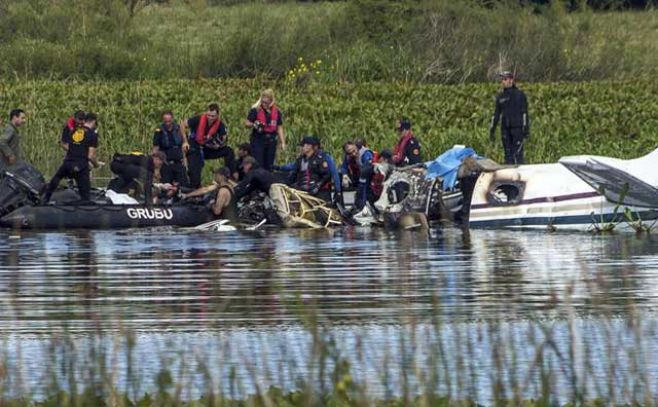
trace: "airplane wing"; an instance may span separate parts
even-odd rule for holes
[[[621,169],[601,161],[593,157],[581,157],[566,157],[559,160],[559,162],[595,189],[605,196],[607,200],[613,203],[622,203],[628,206],[649,207],[654,208],[658,207],[658,189],[652,185]]]

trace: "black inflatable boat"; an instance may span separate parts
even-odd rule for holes
[[[53,194],[53,205],[39,205],[40,194],[45,182],[42,174],[28,163],[22,162],[8,169],[1,170],[2,178],[0,182],[0,227],[22,229],[100,229],[166,226],[195,226],[212,220],[213,216],[210,210],[203,205],[187,204],[166,206],[120,205],[110,204],[101,191],[96,191],[93,202],[81,203],[77,194],[71,189],[60,190]]]

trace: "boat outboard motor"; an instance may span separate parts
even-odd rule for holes
[[[0,181],[0,217],[18,208],[27,204],[38,204],[40,198],[40,194],[45,184],[45,180],[42,174],[34,167],[25,161],[20,161],[13,166],[2,169],[2,177]]]

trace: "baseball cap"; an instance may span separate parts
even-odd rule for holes
[[[403,118],[398,121],[398,125],[397,129],[402,130],[407,130],[411,129],[411,122],[410,120],[406,118]]]
[[[300,142],[300,146],[307,144],[315,146],[319,145],[319,141],[317,137],[312,136],[308,135],[310,136],[304,136]]]

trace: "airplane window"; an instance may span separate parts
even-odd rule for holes
[[[508,183],[502,183],[494,186],[489,192],[487,199],[490,203],[494,204],[505,205],[511,205],[520,203],[522,197],[522,193],[523,185],[514,184]]]

